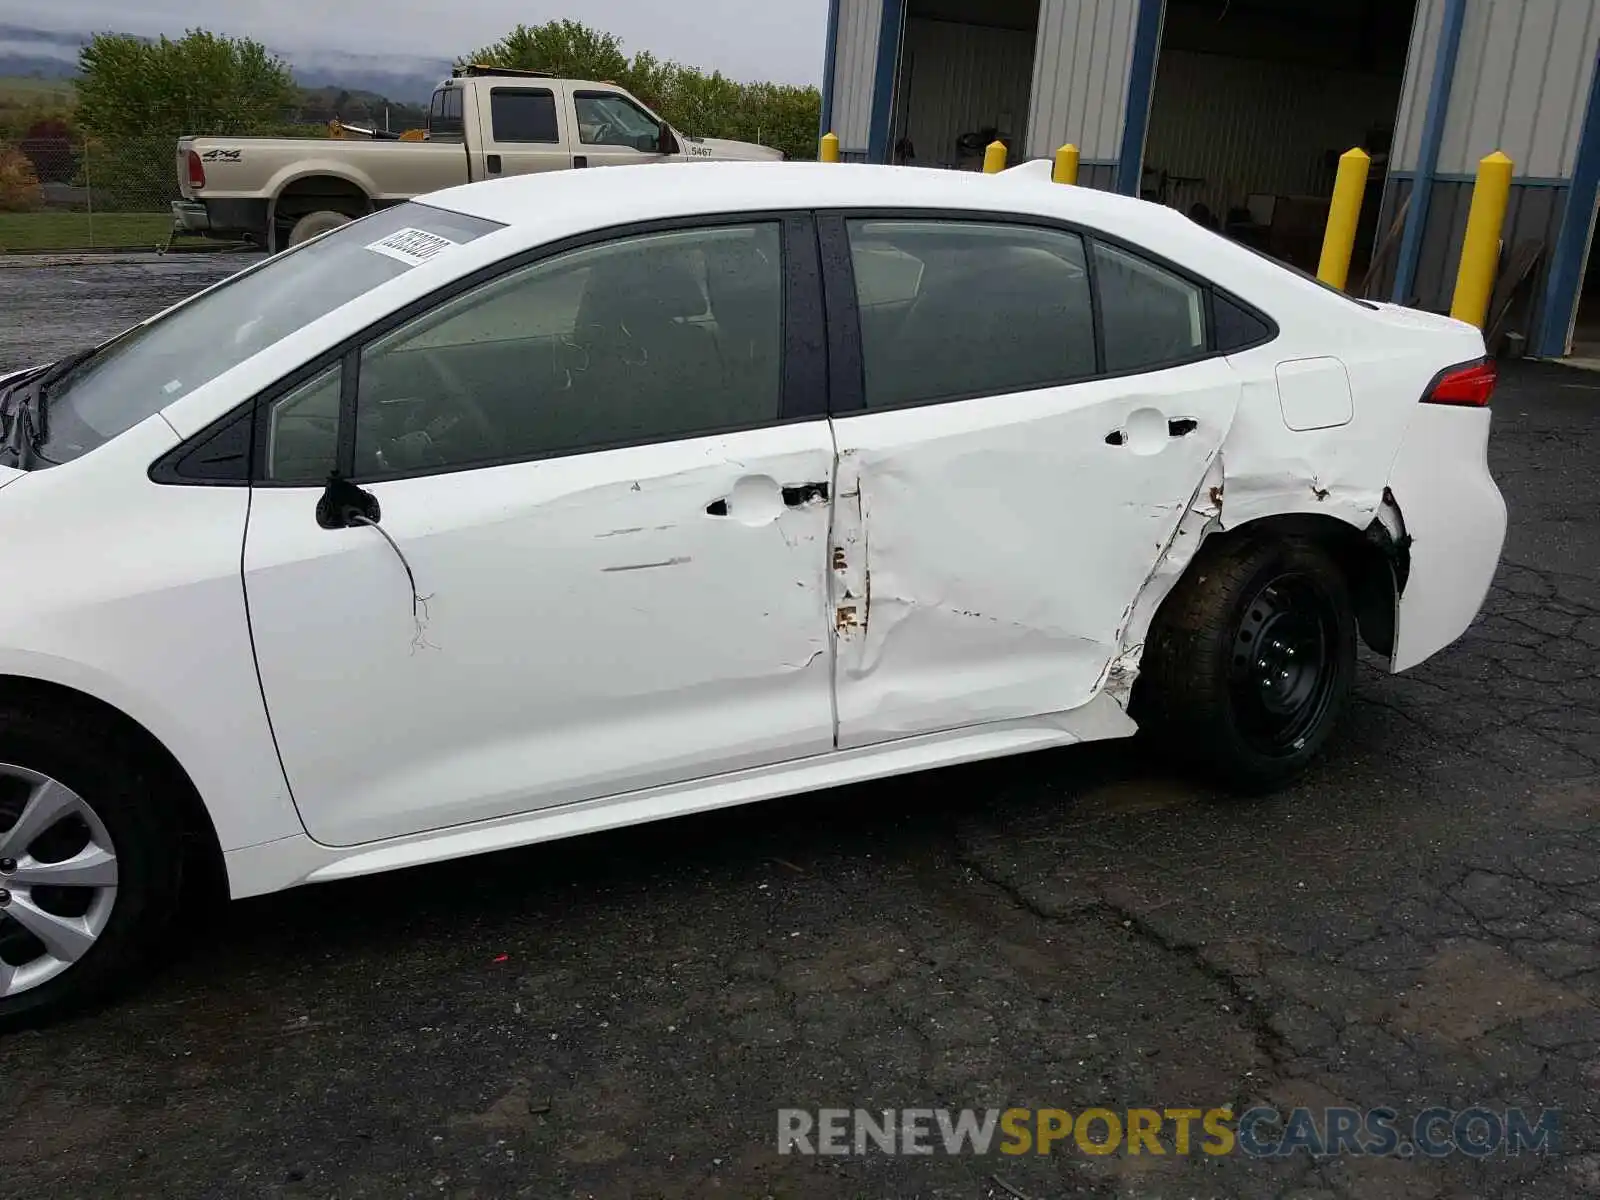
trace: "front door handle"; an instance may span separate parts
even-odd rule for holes
[[[815,481],[782,486],[768,476],[750,476],[739,480],[730,494],[711,501],[704,510],[708,516],[723,518],[731,517],[746,525],[755,526],[768,524],[778,519],[784,508],[796,509],[827,502],[830,494],[830,481]]]
[[[583,155],[576,155],[572,161],[573,168],[587,168],[589,165],[588,157]]]
[[[487,170],[489,174],[500,174],[502,171],[502,157],[498,154],[488,154],[486,161]]]
[[[790,508],[798,508],[813,502],[825,502],[829,496],[829,482],[820,481],[784,487],[782,491],[784,504]]]

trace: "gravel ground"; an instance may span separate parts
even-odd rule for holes
[[[1482,617],[1462,643],[1403,678],[1364,666],[1347,731],[1324,763],[1291,792],[1260,802],[1227,801],[1165,775],[1146,749],[1123,745],[1040,754],[237,904],[198,923],[152,986],[102,1013],[0,1043],[0,1194],[33,1197],[1051,1197],[1536,1198],[1600,1194],[1600,860],[1600,442],[1600,376],[1529,364],[1509,369],[1499,401],[1492,463],[1513,508],[1507,558]],[[1561,1154],[1443,1161],[1126,1155],[804,1158],[776,1154],[778,1107],[1245,1107],[1561,1108]],[[6,267],[0,367],[39,359],[123,327],[241,263]]]

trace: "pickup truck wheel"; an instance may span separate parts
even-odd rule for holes
[[[325,210],[311,213],[302,217],[294,224],[287,242],[287,247],[292,248],[331,230],[350,222],[352,218],[342,213]]]

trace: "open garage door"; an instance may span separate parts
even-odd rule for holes
[[[1378,219],[1415,16],[1415,0],[1167,0],[1140,186],[1142,196],[1171,206],[1302,269],[1316,270],[1339,154],[1357,145],[1374,158],[1352,270],[1352,287],[1358,287],[1379,235]]]
[[[1014,162],[1024,147],[1039,14],[1039,0],[908,0],[896,88],[890,159],[897,163],[980,171],[985,146],[996,138],[1007,144]]]

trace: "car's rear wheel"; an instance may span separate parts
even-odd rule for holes
[[[159,783],[138,752],[95,721],[0,706],[0,1029],[61,1014],[100,997],[135,975],[171,919],[179,893],[183,858],[178,830],[161,801]]]
[[[1298,776],[1327,744],[1348,705],[1358,632],[1348,583],[1334,559],[1316,543],[1298,538],[1245,536],[1208,543],[1163,606],[1146,643],[1133,711],[1144,730],[1232,789],[1250,793],[1274,790]]]

